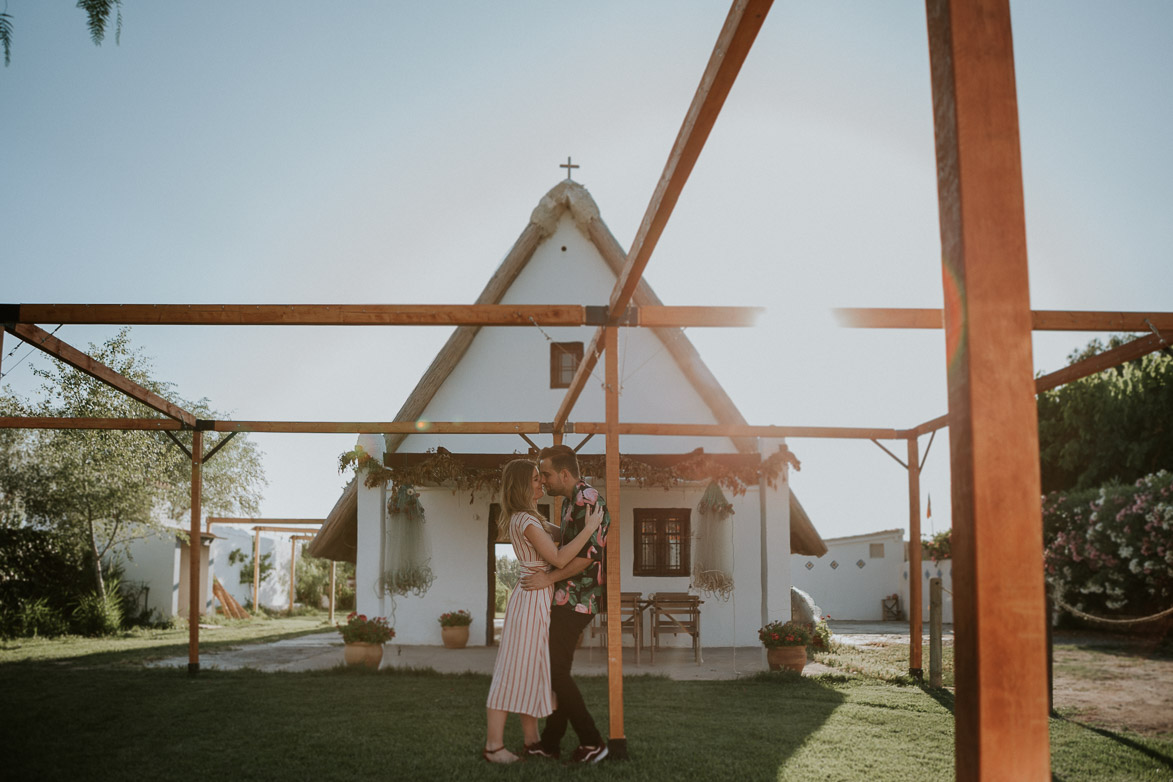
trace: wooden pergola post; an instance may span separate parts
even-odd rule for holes
[[[336,561],[331,559],[330,566],[330,587],[329,610],[329,616],[328,621],[332,626],[335,621],[336,580]]]
[[[919,495],[920,489],[920,469],[918,439],[914,434],[907,439],[907,465],[909,500],[909,619],[910,649],[909,674],[918,679],[923,679],[922,648],[922,591],[921,570],[922,562]]]
[[[192,459],[190,535],[189,548],[189,674],[196,674],[199,670],[199,627],[201,612],[200,570],[202,546],[201,541],[201,528],[202,454],[203,434],[202,430],[194,430],[191,449]]]
[[[260,537],[260,529],[254,529],[254,557],[253,580],[253,608],[254,612],[259,610],[259,593],[260,547],[259,543]]]
[[[621,567],[620,546],[622,525],[621,518],[619,435],[618,431],[619,413],[618,329],[606,328],[604,337],[605,383],[606,390],[605,409],[607,426],[606,439],[606,472],[607,502],[611,517],[606,543],[607,625],[609,717],[609,753],[620,759],[627,758],[627,751],[624,724],[621,600]]]
[[[1038,433],[1031,347],[1032,318],[1029,299],[1024,208],[1009,0],[926,0],[936,146],[945,310],[952,486],[956,666],[955,771],[958,780],[1050,779]]]
[[[291,540],[290,580],[289,595],[289,612],[291,615],[294,609],[295,587],[295,569],[296,553],[297,537],[292,535]]]

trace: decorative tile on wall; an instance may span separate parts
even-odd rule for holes
[[[865,567],[866,563],[863,559],[861,559],[856,562],[857,567],[861,569]]]
[[[804,567],[808,570],[812,570],[814,567],[814,563],[810,561],[809,561],[805,563]]]
[[[830,567],[833,569],[837,569],[839,565],[838,561],[832,560],[830,563]]]

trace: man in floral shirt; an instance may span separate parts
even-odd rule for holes
[[[604,505],[604,517],[598,529],[574,560],[564,568],[544,574],[536,574],[522,578],[521,585],[527,589],[541,589],[553,583],[555,587],[549,631],[551,684],[556,697],[557,708],[547,719],[539,744],[526,747],[526,754],[557,758],[560,754],[560,745],[568,723],[573,726],[580,743],[572,758],[575,763],[595,763],[607,756],[607,748],[571,675],[571,668],[578,639],[598,611],[605,609],[605,548],[610,519],[605,503],[596,490],[581,480],[576,455],[567,445],[554,445],[539,452],[539,474],[547,495],[564,497],[560,540],[571,540],[583,529],[587,512],[597,504]]]

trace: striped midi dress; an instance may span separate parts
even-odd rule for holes
[[[499,648],[487,701],[487,708],[529,715],[540,718],[553,712],[553,695],[551,685],[548,639],[553,586],[538,590],[525,590],[519,586],[514,589],[508,602]],[[509,528],[511,541],[523,575],[547,571],[549,567],[523,533],[530,526],[542,527],[540,521],[530,514],[519,512],[511,516]]]

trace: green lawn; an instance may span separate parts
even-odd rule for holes
[[[5,779],[342,779],[565,780],[568,770],[556,762],[533,761],[505,770],[481,762],[487,675],[441,676],[433,673],[334,669],[296,674],[206,670],[191,678],[182,670],[145,668],[127,663],[133,650],[106,652],[91,647],[91,654],[12,661],[10,649],[0,659],[0,733],[7,748],[3,766]],[[804,678],[791,674],[765,674],[734,682],[676,682],[654,677],[630,677],[625,682],[625,725],[632,759],[575,771],[593,778],[627,780],[931,780],[952,778],[951,694],[887,681],[866,671],[864,676]],[[1169,780],[1173,773],[1173,739],[1150,739],[1095,729],[1061,719],[1052,722],[1053,760],[1056,780]],[[581,681],[597,717],[606,718],[606,681],[600,677]],[[518,725],[511,721],[506,741],[515,748],[521,744]]]

